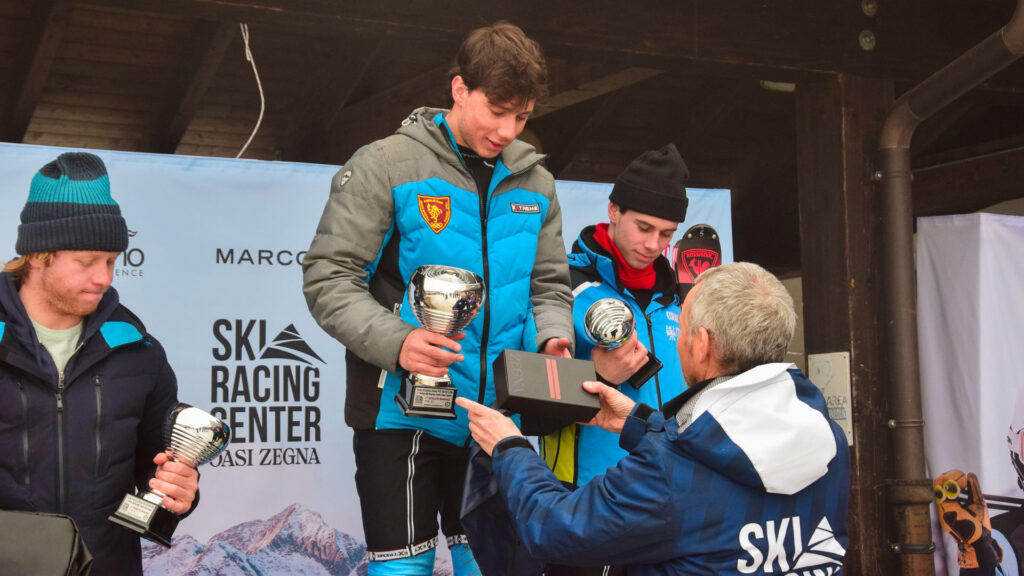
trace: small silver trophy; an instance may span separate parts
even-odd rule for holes
[[[408,302],[413,314],[423,327],[430,331],[450,336],[462,331],[479,312],[485,300],[485,287],[481,277],[470,271],[449,266],[433,265],[419,266],[411,277],[408,287]],[[452,419],[456,417],[454,413],[456,390],[447,374],[439,378],[433,378],[425,375],[407,374],[402,380],[401,389],[395,399],[405,415],[409,416]]]
[[[595,301],[588,309],[585,315],[584,324],[587,335],[595,344],[608,349],[616,348],[629,340],[634,330],[634,315],[628,306],[622,301],[616,298],[606,298]]]
[[[608,349],[614,349],[628,341],[635,330],[635,321],[633,312],[625,302],[616,298],[605,298],[596,301],[588,308],[584,318],[584,328],[589,339],[597,346]],[[648,362],[626,380],[635,388],[639,388],[664,366],[655,356],[653,351],[648,350]]]
[[[171,460],[184,463],[194,468],[212,458],[227,446],[230,438],[230,430],[223,422],[205,411],[180,402],[170,412],[164,428],[164,439]],[[139,533],[142,537],[167,547],[171,547],[171,537],[179,521],[178,516],[160,503],[165,495],[151,488],[140,496],[126,494],[121,504],[109,520]]]

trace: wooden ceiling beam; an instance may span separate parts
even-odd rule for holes
[[[914,132],[912,140],[912,151],[926,150],[950,130],[960,124],[974,112],[977,104],[976,98],[969,94],[955,100],[944,108],[924,121]]]
[[[305,108],[298,116],[294,123],[296,127],[288,137],[284,147],[284,158],[291,160],[318,161],[327,162],[327,140],[342,116],[343,111],[376,63],[379,55],[395,38],[391,33],[385,33],[375,43],[371,40],[359,40],[373,44],[368,52],[359,51],[358,56],[348,58],[346,62],[332,68],[326,72],[326,78],[305,100]],[[354,50],[348,53],[355,54]]]
[[[446,83],[448,66],[444,65],[435,68],[405,82],[373,95],[338,111],[335,118],[326,131],[335,145],[342,144],[340,149],[332,150],[330,161],[342,161],[337,152],[346,157],[358,146],[387,135],[391,130],[396,129],[400,119],[418,106],[445,106],[446,102],[429,102],[424,100],[424,94],[433,94],[439,92],[436,88]],[[658,75],[661,71],[644,68],[629,68],[586,80],[580,84],[552,95],[537,107],[538,111],[531,115],[531,120],[548,115],[586,101],[606,95]],[[388,43],[390,39],[384,38],[381,43]],[[381,126],[389,128],[382,132]]]
[[[914,217],[969,213],[985,208],[1006,200],[1024,197],[1024,189],[1019,184],[1024,178],[1024,141],[1019,147],[947,164],[914,170],[912,188]]]
[[[1003,153],[1009,150],[1024,148],[1024,134],[1018,134],[1011,136],[992,140],[980,143],[953,148],[929,154],[922,154],[912,158],[913,169],[922,171],[941,166],[955,164],[986,156]]]
[[[598,103],[597,108],[590,116],[572,135],[565,144],[555,151],[550,151],[551,155],[546,162],[546,167],[557,178],[583,148],[592,135],[602,127],[622,102],[624,97],[623,91],[609,93]]]
[[[816,0],[776,0],[753,4],[746,0],[650,0],[641,11],[627,0],[613,0],[581,9],[574,3],[546,3],[526,1],[500,5],[469,0],[451,0],[442,11],[432,4],[402,0],[366,0],[341,3],[327,0],[83,0],[92,5],[128,11],[296,28],[306,33],[336,36],[357,33],[372,35],[395,29],[402,38],[461,38],[470,30],[482,24],[505,18],[523,27],[551,56],[598,61],[606,59],[628,65],[656,68],[697,66],[734,67],[747,73],[779,79],[787,74],[823,73],[834,71],[838,62],[835,36],[829,23],[836,20],[835,9]]]
[[[73,0],[49,0],[38,2],[33,11],[32,20],[33,31],[28,34],[26,57],[21,67],[22,71],[17,80],[11,83],[12,93],[11,99],[12,105],[7,114],[6,122],[0,140],[11,142],[22,142],[33,114],[39,102],[42,92],[58,50],[63,41],[65,30],[73,9]]]
[[[329,130],[330,150],[327,162],[342,164],[360,146],[389,135],[398,128],[403,118],[419,106],[443,106],[444,102],[431,101],[424,95],[441,93],[438,87],[443,86],[448,77],[448,65],[436,67],[406,81],[374,94],[341,109]]]
[[[521,26],[542,45],[549,56],[598,61],[696,73],[737,74],[769,80],[794,81],[847,70],[870,76],[920,81],[1007,22],[1013,7],[1010,0],[965,11],[952,20],[946,10],[924,10],[918,1],[890,6],[871,19],[846,3],[823,3],[819,0],[768,0],[751,4],[748,0],[649,0],[640,11],[627,0],[611,0],[581,8],[575,3],[551,3],[528,0],[499,4],[467,0],[450,0],[441,11],[435,4],[402,0],[355,0],[343,3],[327,0],[79,0],[91,4],[130,11],[295,28],[309,34],[340,36],[356,33],[375,35],[394,29],[402,38],[462,38],[466,32],[484,23],[504,18]],[[878,46],[866,51],[857,46],[860,33],[874,32]]]
[[[634,67],[617,71],[583,83],[578,86],[550,96],[541,103],[537,104],[533,113],[530,118],[534,120],[562,109],[571,106],[618,91],[658,75],[662,74],[662,70],[646,68]]]
[[[158,124],[150,149],[160,153],[173,154],[176,150],[199,108],[201,102],[219,70],[227,49],[236,35],[240,33],[238,25],[230,23],[204,23],[196,59],[192,59],[191,70],[183,84],[185,87],[182,91],[180,97],[174,100],[162,116],[165,120]]]

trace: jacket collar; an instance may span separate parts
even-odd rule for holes
[[[459,153],[457,145],[445,118],[449,110],[440,108],[422,107],[413,111],[403,122],[397,133],[411,138],[421,143],[450,164],[464,168],[464,162]],[[510,174],[518,174],[526,171],[543,161],[547,156],[537,153],[534,147],[520,140],[516,139],[503,150],[499,158],[500,162],[495,167],[496,173],[504,176]]]
[[[621,285],[616,265],[611,255],[593,238],[597,225],[591,225],[584,228],[572,247],[572,255],[576,258],[583,258],[589,261],[603,280],[613,286],[616,291],[625,294],[630,293]],[[669,262],[662,254],[653,263],[656,274],[656,280],[653,289],[655,297],[651,300],[665,307],[677,299],[676,276]]]
[[[6,360],[29,370],[29,362],[35,369],[55,379],[57,374],[52,358],[39,341],[18,293],[12,274],[0,272],[0,361]],[[145,329],[139,320],[119,306],[119,295],[112,286],[107,290],[95,311],[84,319],[80,343],[91,343],[96,335],[100,333],[102,344],[94,361],[105,356],[106,352],[118,346],[144,340]],[[91,361],[87,363],[76,362],[75,371],[79,371],[91,365]]]

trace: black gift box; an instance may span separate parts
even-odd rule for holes
[[[520,414],[522,433],[529,435],[550,433],[571,422],[587,422],[600,410],[599,397],[582,389],[583,381],[597,381],[593,362],[506,349],[498,357],[493,364],[496,399],[494,407]]]

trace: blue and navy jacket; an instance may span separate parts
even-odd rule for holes
[[[618,390],[634,400],[660,409],[664,402],[678,395],[686,388],[676,348],[679,329],[678,318],[680,311],[675,276],[667,259],[660,256],[654,261],[656,280],[652,297],[646,308],[641,309],[634,296],[619,281],[616,264],[609,253],[593,239],[595,226],[589,226],[582,231],[569,256],[571,279],[574,291],[573,315],[576,338],[576,359],[590,359],[594,344],[586,335],[584,319],[590,305],[603,298],[616,298],[626,303],[634,314],[638,339],[663,363],[663,368],[638,389],[629,384],[621,384]],[[558,478],[567,484],[580,485],[603,473],[628,454],[619,445],[619,436],[595,426],[581,426],[573,423],[541,438],[542,455]]]
[[[79,346],[60,376],[48,351],[39,342],[9,273],[0,273],[0,509],[68,514],[75,520],[94,559],[93,574],[142,575],[139,535],[107,520],[127,493],[135,493],[136,486],[145,487],[154,470],[153,457],[165,447],[162,438],[164,419],[177,400],[176,380],[162,347],[151,337],[137,317],[119,303],[115,289],[108,289],[95,312],[85,319]]]
[[[544,157],[518,139],[508,146],[496,160],[487,195],[481,195],[446,124],[443,110],[420,108],[407,118],[396,134],[361,148],[339,171],[313,241],[303,263],[304,292],[312,314],[319,324],[346,347],[347,361],[346,423],[357,429],[419,429],[458,446],[469,442],[467,411],[456,407],[457,420],[405,417],[394,401],[400,382],[399,352],[406,336],[419,325],[406,302],[406,287],[417,267],[428,264],[447,265],[469,270],[483,277],[486,293],[483,309],[465,329],[466,338],[460,342],[465,360],[448,367],[457,394],[487,404],[493,403],[492,363],[505,348],[535,351],[539,344],[552,337],[572,337],[571,295],[565,250],[561,235],[561,216],[551,175],[540,164]]]
[[[630,576],[787,574],[810,576],[841,574],[846,547],[850,468],[847,441],[839,426],[829,419],[823,395],[800,371],[790,364],[763,364],[708,389],[687,402],[694,409],[692,422],[681,430],[674,413],[663,414],[639,403],[626,421],[619,442],[630,454],[605,474],[573,491],[566,489],[522,437],[502,439],[492,454],[493,473],[525,549],[537,560],[573,565],[625,564]]]

